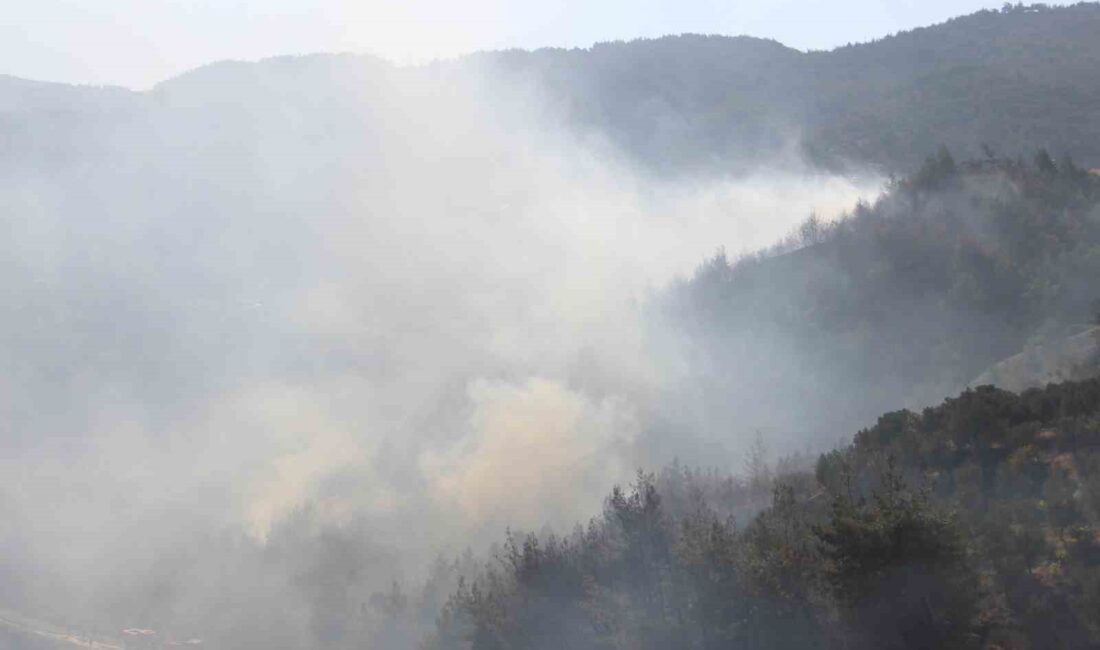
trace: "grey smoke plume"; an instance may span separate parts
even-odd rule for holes
[[[721,247],[736,251],[765,247],[814,211],[827,218],[878,189],[878,180],[825,176],[785,159],[746,177],[664,181],[637,172],[598,135],[569,130],[537,85],[501,87],[490,68],[452,66],[405,69],[351,57],[321,57],[211,66],[127,99],[121,108],[74,113],[66,140],[51,141],[45,113],[20,113],[44,137],[0,184],[4,233],[0,354],[4,356],[0,511],[8,522],[0,540],[12,586],[3,603],[95,623],[174,626],[228,640],[279,613],[278,644],[293,648],[350,634],[339,618],[395,579],[412,577],[434,556],[497,537],[506,526],[568,525],[597,511],[602,495],[639,465],[672,460],[651,427],[652,405],[683,361],[642,322],[647,296]]]

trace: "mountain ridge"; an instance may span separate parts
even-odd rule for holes
[[[148,97],[193,95],[188,101],[202,103],[205,94],[240,84],[302,84],[299,95],[327,85],[371,85],[379,74],[409,75],[419,71],[442,76],[480,70],[502,87],[537,81],[551,100],[562,105],[570,124],[607,133],[613,142],[647,167],[668,174],[751,169],[797,140],[803,156],[815,165],[836,170],[868,166],[900,174],[914,169],[942,143],[968,158],[993,143],[1012,156],[1044,147],[1059,155],[1065,152],[1090,168],[1100,166],[1100,127],[1092,117],[1100,99],[1100,47],[1092,36],[1100,31],[1100,3],[1082,3],[1063,7],[1018,6],[999,11],[986,10],[874,40],[827,50],[798,51],[774,40],[754,37],[690,34],[597,43],[587,48],[485,51],[416,66],[396,66],[372,56],[345,53],[274,57],[254,62],[218,61],[174,76],[145,91],[36,82],[0,76],[0,114],[62,109],[77,114],[93,109],[141,106]]]

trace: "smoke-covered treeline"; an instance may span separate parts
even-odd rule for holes
[[[830,223],[811,217],[777,251],[731,260],[720,254],[665,296],[667,313],[687,332],[696,372],[694,397],[710,419],[699,426],[718,433],[722,420],[750,422],[755,412],[768,414],[753,425],[772,429],[773,445],[789,434],[787,451],[807,438],[806,424],[814,422],[821,432],[851,431],[885,411],[901,405],[919,408],[967,386],[993,364],[1024,349],[1040,351],[1092,327],[1097,301],[1100,179],[1066,160],[1056,164],[1044,151],[1028,161],[990,157],[957,165],[945,149],[910,178],[896,181],[874,204],[859,204],[847,218]],[[1064,377],[1079,376],[1092,370],[1065,367]],[[1016,385],[1028,385],[1027,370]]]

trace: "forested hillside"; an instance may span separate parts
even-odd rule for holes
[[[984,143],[1011,155],[1040,147],[1071,154],[1087,166],[1100,166],[1100,132],[1093,117],[1100,98],[1100,5],[1093,3],[1061,8],[1010,6],[1001,11],[986,11],[867,43],[827,51],[803,53],[769,40],[692,35],[598,45],[589,50],[519,52],[483,55],[549,82],[551,98],[564,101],[578,120],[610,132],[618,143],[664,171],[720,165],[749,167],[799,151],[818,163],[832,166],[871,163],[890,171],[910,170],[944,143],[966,156],[978,155]]]
[[[440,619],[430,648],[840,648],[873,650],[911,648],[1100,648],[1100,480],[1100,379],[1051,386],[1017,395],[985,386],[920,412],[898,411],[882,416],[874,427],[858,432],[852,444],[819,457],[814,470],[721,479],[672,466],[656,476],[642,474],[630,489],[616,489],[607,499],[604,514],[571,534],[510,537],[493,560],[457,589]],[[730,517],[731,505],[749,503],[769,483],[772,487],[772,503],[754,517]]]
[[[1043,151],[1027,161],[991,157],[958,164],[944,149],[911,178],[896,181],[873,205],[861,204],[846,218],[829,224],[812,217],[775,250],[731,260],[721,253],[665,297],[665,311],[690,342],[688,349],[705,379],[697,383],[699,398],[719,420],[760,412],[759,427],[798,432],[791,439],[804,439],[812,425],[822,432],[850,430],[897,405],[924,406],[966,387],[996,363],[1019,352],[1054,348],[1092,327],[1100,294],[1100,179],[1067,159],[1057,164]],[[1095,369],[1089,345],[1079,345],[1085,358],[1064,359],[1063,377],[1086,376]]]

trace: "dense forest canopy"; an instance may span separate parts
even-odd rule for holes
[[[1095,476],[1100,456],[1100,381],[1057,384],[1016,395],[986,385],[921,412],[893,411],[856,435],[853,444],[821,456],[814,468],[735,480],[670,466],[656,476],[641,474],[629,489],[616,489],[607,499],[604,513],[570,535],[515,535],[468,581],[459,582],[428,647],[621,648],[1093,648],[1100,647],[1100,484]],[[746,510],[770,486],[771,502],[752,517],[732,515]]]

